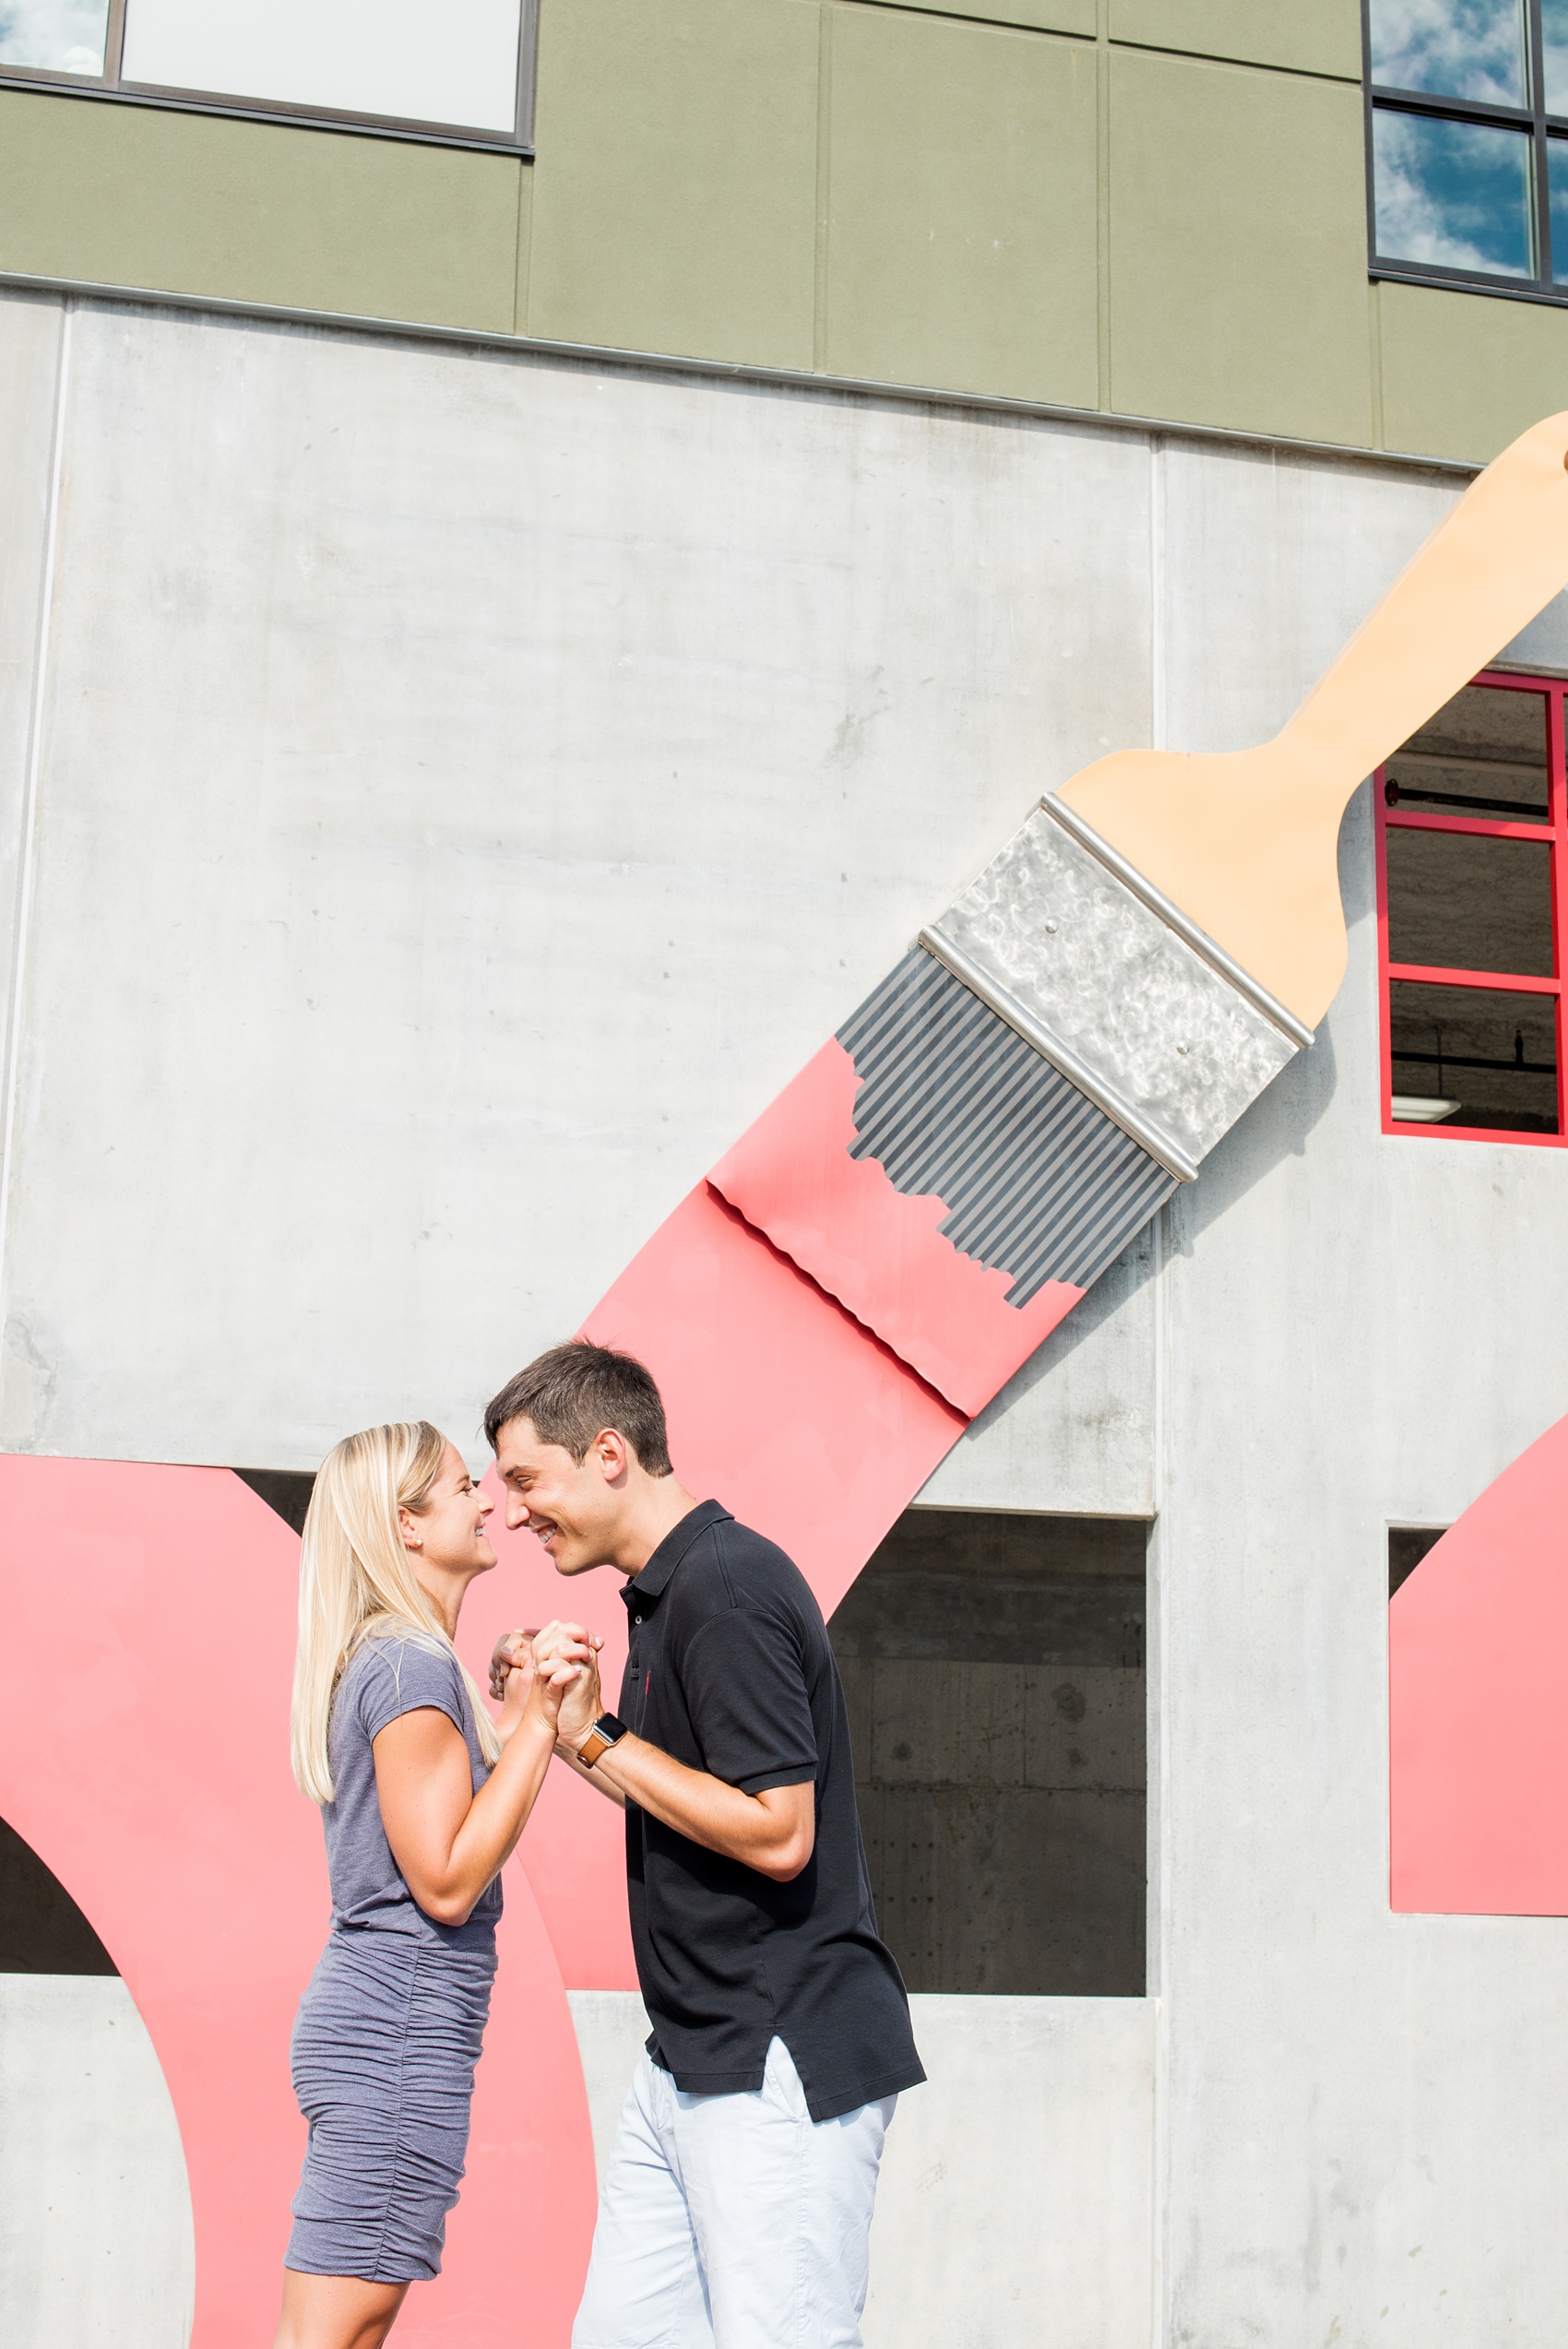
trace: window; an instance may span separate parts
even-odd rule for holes
[[[1363,0],[1371,267],[1373,275],[1511,292],[1533,299],[1568,300],[1568,0]]]
[[[1146,1985],[1145,1524],[1137,1522],[916,1508],[905,1513],[838,1608],[829,1627],[846,1689],[862,1826],[880,1927],[912,1991],[1143,1996]]]
[[[1380,966],[1384,1008],[1384,1132],[1483,1135],[1561,1146],[1565,1135],[1561,1052],[1561,940],[1568,934],[1568,794],[1565,790],[1563,685],[1488,672],[1462,692],[1388,760],[1376,777]]]
[[[0,0],[0,79],[160,106],[339,125],[362,132],[515,151],[525,150],[530,131],[534,0],[449,0],[434,13],[408,0],[277,0],[216,6],[213,0]]]

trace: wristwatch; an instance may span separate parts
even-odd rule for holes
[[[604,1713],[597,1718],[583,1747],[578,1751],[577,1758],[585,1766],[591,1767],[598,1762],[603,1753],[627,1733],[625,1725],[613,1714]]]

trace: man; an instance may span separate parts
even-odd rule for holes
[[[562,1710],[558,1752],[625,1812],[630,1915],[639,1980],[652,2031],[626,2102],[606,2174],[576,2349],[856,2349],[867,2283],[868,2238],[883,2141],[899,2092],[923,2080],[897,1967],[877,1935],[857,1814],[844,1696],[820,1611],[802,1576],[781,1550],[683,1488],[671,1468],[662,1404],[651,1375],[632,1358],[579,1341],[547,1352],[502,1389],[484,1415],[512,1528],[529,1526],[567,1577],[607,1563],[624,1574],[631,1643],[617,1716],[601,1713],[595,1649],[580,1625],[552,1623],[533,1641],[535,1664],[575,1659],[587,1668]],[[502,1684],[524,1634],[498,1644],[492,1676]]]

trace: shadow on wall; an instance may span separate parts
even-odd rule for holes
[[[1204,1163],[1199,1182],[1180,1186],[1168,1207],[1168,1227],[1174,1253],[1188,1255],[1198,1237],[1288,1157],[1304,1155],[1307,1138],[1329,1109],[1339,1084],[1331,1013],[1318,1028],[1313,1047],[1297,1054],[1232,1127]],[[1348,931],[1372,917],[1376,904],[1370,786],[1363,783],[1348,802],[1340,828],[1338,863],[1339,889]]]

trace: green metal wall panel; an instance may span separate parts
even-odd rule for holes
[[[1357,0],[547,0],[541,13],[536,166],[500,155],[0,88],[0,268],[32,274],[921,384],[1359,445],[1480,458],[1566,397],[1568,313],[1480,294],[1368,284]]]
[[[1555,307],[1424,287],[1384,283],[1376,293],[1381,355],[1385,442],[1389,447],[1487,461],[1527,425],[1568,405],[1568,312]]]
[[[1360,92],[1341,84],[1121,49],[1112,52],[1110,164],[1112,401],[1116,409],[1365,445],[1373,436]]]
[[[1097,397],[1096,53],[1092,46],[883,7],[839,7],[832,18],[825,363],[830,371],[1093,406]]]
[[[1113,41],[1360,81],[1362,67],[1360,0],[1111,0],[1110,32]]]
[[[0,91],[0,268],[244,300],[508,332],[514,330],[522,163],[507,157],[5,89]]]
[[[822,18],[814,0],[566,0],[542,10],[528,330],[538,335],[805,368],[812,365],[816,251],[818,61]]]

